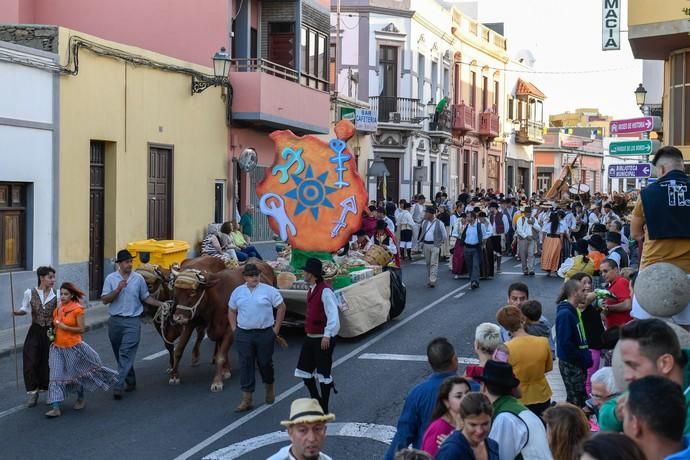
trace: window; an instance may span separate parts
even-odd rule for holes
[[[449,68],[445,67],[444,66],[443,73],[443,97],[448,97],[450,93],[450,87],[449,89],[450,83],[450,75],[449,77],[450,72]]]
[[[448,176],[447,178],[448,172],[448,166],[446,163],[442,163],[441,168],[441,176],[440,181],[442,186],[447,186],[448,184]]]
[[[455,63],[454,68],[454,104],[458,104],[463,101],[462,96],[462,86],[461,71],[461,67],[460,63]]]
[[[302,84],[323,91],[327,91],[329,83],[328,76],[329,75],[327,61],[327,39],[326,35],[304,26],[300,30],[300,55],[301,63],[300,67]]]
[[[470,180],[470,150],[464,150],[463,157],[463,188],[466,190],[471,187]]]
[[[432,61],[431,68],[431,95],[430,100],[437,102],[439,101],[438,94],[438,77],[439,79],[438,70],[438,61]],[[424,100],[419,102],[425,102]]]
[[[482,77],[482,111],[485,111],[489,108],[488,103],[489,105],[488,84],[488,77]]]
[[[537,190],[545,192],[551,187],[552,177],[552,173],[546,172],[538,172],[537,177]]]
[[[430,165],[430,182],[429,195],[432,200],[433,200],[435,194],[436,176],[436,162],[431,160]]]
[[[676,145],[686,145],[690,144],[690,51],[686,51],[671,56],[670,94],[670,134],[671,144]]]
[[[294,44],[295,36],[295,24],[291,22],[272,22],[268,24],[268,41],[267,45],[268,49],[268,60],[272,62],[292,69],[296,69]]]
[[[418,99],[420,103],[424,103],[424,89],[425,67],[425,57],[421,52],[418,56],[418,74],[417,78],[418,82]]]
[[[514,98],[512,97],[508,97],[507,112],[507,118],[510,120],[514,119]]]
[[[499,92],[500,88],[499,83],[498,81],[494,81],[494,92],[493,109],[494,113],[498,113],[499,99]]]
[[[18,268],[24,268],[24,261],[26,250],[26,235],[25,231],[27,188],[25,184],[8,182],[0,182],[0,270],[8,270]]]
[[[476,108],[476,72],[471,70],[470,75],[470,100],[469,100],[471,108]]]
[[[472,156],[472,186],[476,188],[478,188],[478,153],[477,151],[473,151]]]

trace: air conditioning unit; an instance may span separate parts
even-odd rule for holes
[[[401,121],[401,116],[400,112],[390,112],[389,115],[389,120],[390,120],[395,123],[400,123]]]

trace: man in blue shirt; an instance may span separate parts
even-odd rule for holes
[[[626,401],[623,407],[623,417],[624,433],[636,442],[649,460],[678,460],[690,458],[690,436],[683,436],[686,412],[683,392],[678,384],[668,379],[658,376],[647,376],[630,383]]]
[[[453,345],[445,338],[434,338],[427,346],[427,359],[434,373],[425,380],[413,388],[406,398],[403,409],[398,421],[396,433],[385,456],[385,460],[393,460],[397,451],[406,448],[411,444],[415,448],[420,448],[423,436],[430,422],[431,417],[438,395],[440,385],[446,378],[456,374],[458,367],[457,357]]]
[[[136,378],[133,366],[141,334],[141,324],[140,317],[143,312],[143,302],[159,308],[163,303],[150,296],[147,285],[142,275],[132,270],[132,255],[126,250],[122,250],[117,253],[116,263],[119,269],[106,277],[101,297],[102,302],[107,305],[110,316],[108,324],[109,339],[118,364],[118,381],[114,388],[114,398],[118,400],[122,399],[123,391],[133,391],[136,387]]]

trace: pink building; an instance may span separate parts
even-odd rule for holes
[[[231,118],[228,122],[228,163],[232,179],[225,189],[228,199],[226,218],[231,218],[237,208],[240,212],[249,204],[256,204],[255,186],[273,160],[274,148],[267,135],[275,129],[289,129],[298,134],[328,134],[330,123],[329,69],[330,0],[148,0],[144,1],[126,0],[0,0],[0,23],[59,25],[114,41],[150,50],[197,64],[212,66],[212,56],[222,47],[229,49],[233,59],[229,77],[232,87]],[[259,167],[250,173],[241,171],[236,161],[242,151],[252,147],[257,153]],[[256,238],[262,239],[271,237],[264,217],[256,214]]]

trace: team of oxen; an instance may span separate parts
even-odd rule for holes
[[[213,362],[216,368],[210,390],[214,392],[222,391],[224,380],[230,378],[231,372],[228,353],[233,341],[233,334],[228,321],[228,301],[233,290],[245,282],[242,273],[242,268],[227,268],[221,259],[210,256],[203,256],[183,261],[180,265],[165,269],[157,266],[143,265],[137,268],[137,272],[143,275],[152,296],[165,303],[162,308],[147,307],[145,315],[153,317],[153,324],[162,338],[169,355],[169,384],[180,384],[179,364],[185,349],[195,330],[197,334],[192,353],[192,366],[198,366],[200,361],[200,346],[205,334],[215,343]],[[246,262],[256,264],[261,272],[261,282],[275,286],[276,280],[273,270],[269,265],[259,259],[250,259]]]

